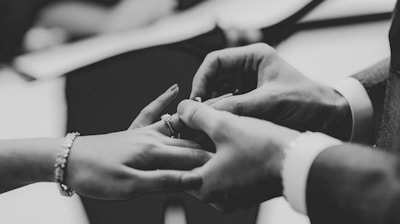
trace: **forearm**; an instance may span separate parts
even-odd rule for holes
[[[38,22],[38,24],[49,27],[57,27],[61,28],[65,30],[73,36],[80,36],[93,35],[99,33],[111,10],[108,7],[98,4],[83,2],[70,2],[64,1],[62,2],[57,2],[48,6],[42,10]]]
[[[118,4],[113,7],[109,14],[107,19],[99,32],[106,33],[126,30],[139,27],[145,26],[150,24],[156,21],[162,17],[166,16],[172,13],[177,8],[178,0],[124,0]]]
[[[40,138],[36,139],[4,140],[0,141],[0,193],[7,191],[29,184],[39,182],[53,181],[54,177],[54,165],[57,154],[62,144],[62,138]]]
[[[322,223],[327,224],[332,223],[350,224],[400,223],[400,217],[397,211],[400,201],[400,185],[399,160],[396,156],[383,152],[354,145],[345,145],[330,148],[322,152],[315,160],[310,171],[307,183],[307,209],[312,223]]]

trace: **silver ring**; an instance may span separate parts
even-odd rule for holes
[[[161,120],[164,121],[165,124],[168,129],[169,127],[169,129],[171,133],[171,138],[173,138],[175,134],[175,131],[173,129],[172,124],[171,126],[172,117],[171,115],[167,113],[168,114],[165,114],[161,116]]]

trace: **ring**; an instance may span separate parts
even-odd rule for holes
[[[171,123],[172,119],[172,116],[171,115],[167,113],[168,114],[165,114],[161,116],[161,120],[164,121],[165,124],[169,129],[171,133],[171,138],[173,138],[175,134],[175,132],[172,127]]]

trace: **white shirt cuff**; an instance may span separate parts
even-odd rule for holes
[[[286,198],[293,209],[303,214],[307,215],[306,202],[306,187],[309,171],[315,159],[321,152],[329,147],[342,144],[342,142],[336,139],[321,133],[305,132],[291,142],[290,142],[286,151],[286,156],[283,162],[282,174],[283,188],[283,194]]]
[[[350,77],[342,81],[333,85],[333,88],[347,100],[349,104],[352,116],[352,130],[351,137],[350,141],[360,143],[372,143],[373,139],[373,107],[370,99],[365,89],[361,83],[357,79]]]

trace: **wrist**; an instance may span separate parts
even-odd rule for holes
[[[77,174],[80,168],[79,165],[84,163],[85,161],[79,157],[82,155],[79,153],[85,152],[84,148],[86,138],[90,138],[90,136],[80,136],[75,139],[70,151],[70,154],[68,160],[68,165],[66,168],[66,170],[64,178],[64,182],[65,184],[73,189],[76,189],[78,185],[77,180]]]
[[[321,133],[306,132],[300,135],[289,144],[287,149],[285,150],[286,154],[283,164],[282,174],[283,186],[283,194],[293,208],[295,210],[303,214],[307,215],[306,198],[306,193],[308,174],[315,159],[321,152],[330,147],[342,144],[342,142],[336,139]]]
[[[48,138],[47,141],[48,148],[44,150],[43,159],[44,157],[43,161],[46,161],[43,168],[43,176],[41,181],[48,182],[54,182],[54,162],[56,161],[57,155],[58,154],[62,144],[63,144],[64,138]]]
[[[318,100],[318,104],[321,109],[315,114],[317,121],[320,116],[322,122],[320,128],[316,129],[308,129],[312,131],[322,132],[339,139],[346,141],[351,138],[352,128],[352,120],[351,109],[349,104],[346,98],[344,97],[333,88],[329,86],[322,85],[316,84],[316,89],[313,91],[315,96]]]
[[[90,153],[93,147],[99,147],[99,145],[93,143],[98,142],[97,135],[91,136],[80,136],[75,139],[72,145],[68,159],[68,163],[66,169],[64,180],[65,185],[75,190],[80,190],[81,185],[85,183],[88,173],[99,168],[92,167],[94,162],[96,162],[94,157],[92,157],[96,155]],[[107,135],[103,135],[105,139]]]
[[[366,143],[372,143],[371,141],[373,138],[373,115],[374,113],[371,101],[363,85],[357,79],[350,77],[340,82],[336,83],[333,87],[336,93],[346,99],[349,109],[351,118],[351,128],[346,128],[346,130],[351,130],[350,136],[349,140],[353,142]]]
[[[41,139],[23,140],[20,143],[33,146],[28,148],[22,153],[21,151],[21,157],[25,157],[28,159],[21,158],[21,161],[25,161],[25,168],[21,171],[27,173],[26,179],[27,183],[46,182],[54,182],[54,162],[56,159],[56,157],[63,140],[62,138],[39,138]]]
[[[286,151],[289,147],[289,144],[299,137],[301,134],[301,132],[287,128],[283,127],[282,128],[284,132],[277,138],[279,141],[277,145],[279,147],[276,147],[278,150],[275,157],[272,161],[273,161],[273,167],[276,167],[273,170],[275,171],[273,175],[275,176],[276,182],[278,187],[277,188],[278,195],[276,196],[282,196],[283,194],[283,179],[282,175],[283,167],[284,160],[286,156]],[[267,167],[266,173],[270,172],[270,167]]]
[[[332,120],[329,122],[331,123],[330,127],[331,127],[326,133],[339,139],[345,141],[349,141],[351,137],[352,129],[352,118],[350,106],[348,102],[345,97],[344,97],[335,91],[334,101],[335,109],[334,107],[335,113],[334,111],[335,116],[332,116]]]
[[[69,187],[66,183],[67,172],[69,156],[73,145],[76,139],[81,134],[78,132],[72,132],[67,134],[64,140],[59,153],[58,152],[57,156],[54,167],[55,167],[54,174],[54,178],[60,193],[63,196],[70,197],[74,195],[74,190]]]

